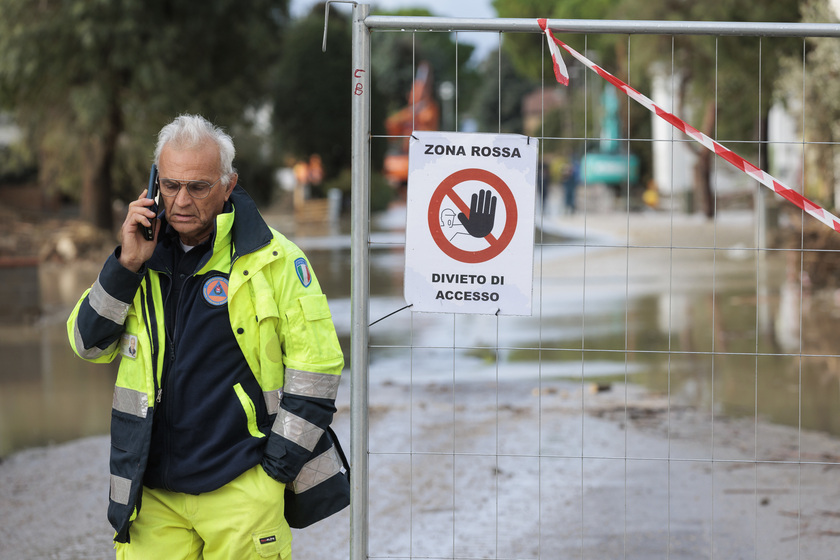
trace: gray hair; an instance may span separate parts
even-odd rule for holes
[[[232,165],[235,154],[235,150],[232,137],[200,115],[183,114],[162,128],[159,134],[154,156],[155,164],[159,165],[161,153],[165,145],[170,144],[173,149],[193,149],[201,146],[207,142],[213,142],[218,146],[220,158],[219,169],[222,175],[221,182],[226,188],[229,184],[231,175],[236,172]]]

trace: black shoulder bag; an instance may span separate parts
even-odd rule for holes
[[[304,468],[292,484],[287,485],[285,492],[285,517],[291,528],[301,529],[326,518],[344,509],[350,502],[350,467],[336,435],[331,427],[327,427]]]

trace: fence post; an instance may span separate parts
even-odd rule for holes
[[[366,4],[355,4],[353,11],[352,44],[352,64],[353,80],[351,158],[351,360],[351,527],[350,560],[368,560],[368,451],[369,447],[368,412],[368,336],[369,314],[369,228],[370,140],[370,34],[365,22],[371,8]]]

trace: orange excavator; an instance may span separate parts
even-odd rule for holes
[[[387,134],[392,137],[389,141],[389,145],[384,162],[384,175],[394,189],[401,189],[407,184],[408,172],[408,151],[410,134],[415,130],[436,130],[439,125],[440,110],[434,94],[433,77],[432,69],[428,63],[424,61],[419,64],[412,87],[407,99],[409,104],[387,118],[385,124]]]

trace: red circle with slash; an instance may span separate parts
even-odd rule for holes
[[[471,264],[485,262],[499,255],[509,244],[515,234],[518,215],[513,193],[504,181],[496,175],[484,169],[471,168],[457,171],[444,179],[433,193],[429,203],[428,218],[430,233],[436,245],[448,256],[458,261]],[[498,238],[491,233],[485,237],[489,244],[487,248],[477,251],[469,251],[455,247],[444,234],[439,217],[443,200],[448,197],[465,216],[469,217],[470,211],[469,205],[465,203],[455,191],[454,187],[466,181],[477,181],[487,184],[497,192],[505,206],[506,223],[502,232]]]

